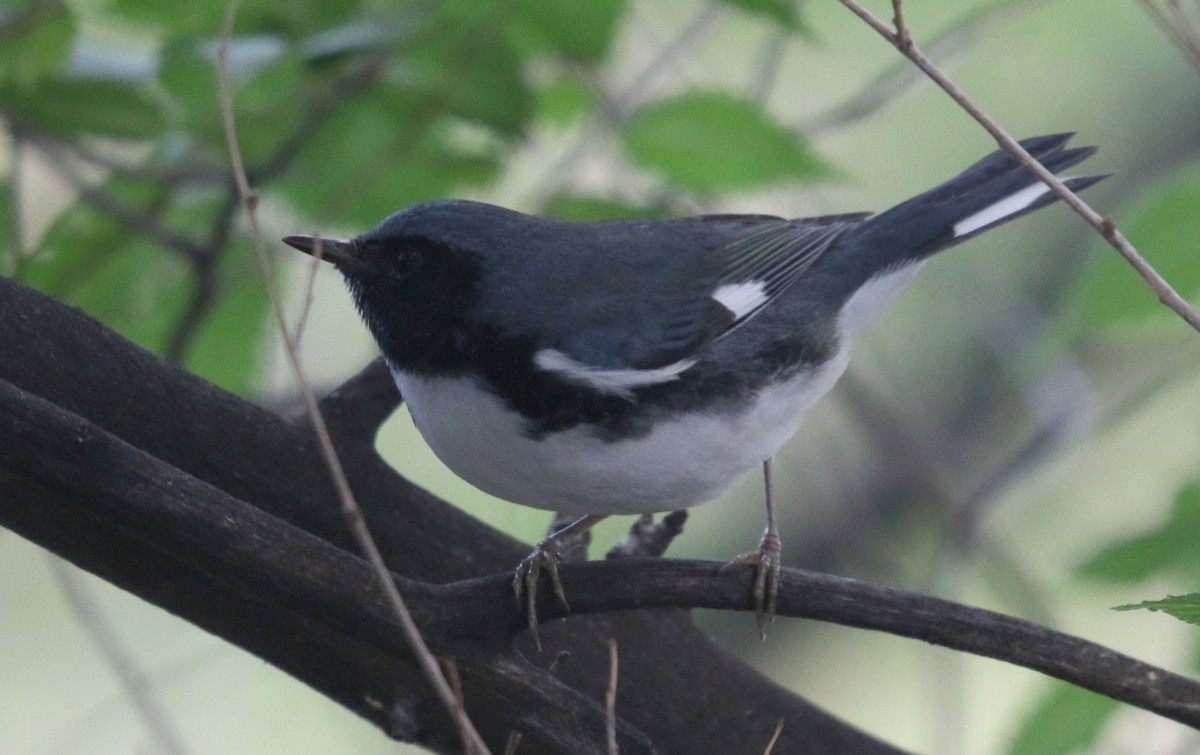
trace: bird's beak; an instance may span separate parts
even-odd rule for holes
[[[311,256],[331,262],[340,269],[348,271],[366,271],[368,266],[354,254],[352,241],[326,238],[318,236],[292,235],[281,239],[284,243]]]

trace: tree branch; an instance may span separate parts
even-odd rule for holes
[[[1117,228],[1112,218],[1100,215],[1036,160],[1011,136],[989,116],[960,88],[935,66],[913,42],[904,23],[901,0],[893,0],[896,30],[891,29],[856,0],[839,0],[910,60],[955,101],[997,141],[1000,147],[1011,154],[1030,170],[1116,249],[1139,274],[1161,302],[1177,314],[1195,330],[1200,333],[1200,314],[1182,297],[1169,284],[1122,234]]]

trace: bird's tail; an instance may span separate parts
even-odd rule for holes
[[[976,163],[956,177],[931,190],[868,219],[838,239],[820,263],[839,283],[840,295],[848,297],[843,314],[843,329],[852,332],[864,327],[919,266],[921,262],[933,254],[1056,201],[1057,196],[1028,169],[1005,151],[997,151]],[[1093,147],[1066,148],[1071,132],[1024,139],[1020,145],[1055,175],[1089,157],[1097,150]],[[1088,176],[1065,179],[1066,185],[1076,192],[1101,180],[1107,176]]]
[[[871,274],[921,260],[935,253],[1056,201],[1057,196],[1028,169],[1005,151],[997,151],[979,161],[951,180],[869,219],[853,232],[853,246],[866,256],[856,255],[853,265]],[[1024,139],[1020,145],[1055,175],[1095,154],[1096,147],[1066,148],[1073,133],[1063,133]],[[1081,190],[1107,177],[1100,175],[1070,178],[1064,182],[1073,190]]]

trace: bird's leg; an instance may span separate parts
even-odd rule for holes
[[[525,602],[529,625],[539,651],[541,646],[537,631],[536,590],[541,570],[549,573],[556,596],[565,610],[570,611],[558,573],[558,565],[565,547],[570,541],[586,532],[607,516],[604,515],[587,515],[577,519],[538,543],[531,554],[521,561],[516,569],[513,582],[513,588],[519,605]]]
[[[754,566],[756,570],[753,586],[753,594],[755,601],[757,623],[761,637],[765,639],[765,626],[768,620],[773,621],[775,616],[779,577],[781,566],[781,542],[776,523],[773,500],[772,459],[767,459],[763,463],[767,525],[757,550],[741,554],[721,568],[725,569],[736,566]]]

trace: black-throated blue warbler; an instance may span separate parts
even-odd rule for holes
[[[758,550],[733,561],[756,566],[755,595],[760,620],[771,611],[781,552],[769,491],[769,461],[815,402],[829,391],[847,366],[849,342],[931,255],[1055,200],[1048,188],[1007,153],[995,152],[940,186],[884,212],[788,220],[764,215],[712,215],[669,220],[574,222],[537,217],[473,201],[430,201],[402,209],[352,241],[290,235],[285,243],[331,261],[341,272],[394,377],[419,431],[439,458],[459,476],[488,493],[519,504],[577,514],[580,519],[544,542],[518,569],[515,587],[528,589],[531,626],[536,620],[532,594],[540,568],[554,570],[561,538],[583,531],[605,515],[671,511],[714,499],[751,468],[764,463],[768,481],[768,527]],[[1023,140],[1023,147],[1055,174],[1089,157],[1095,148],[1067,148],[1071,133]],[[1083,189],[1101,176],[1068,179],[1072,189]]]

